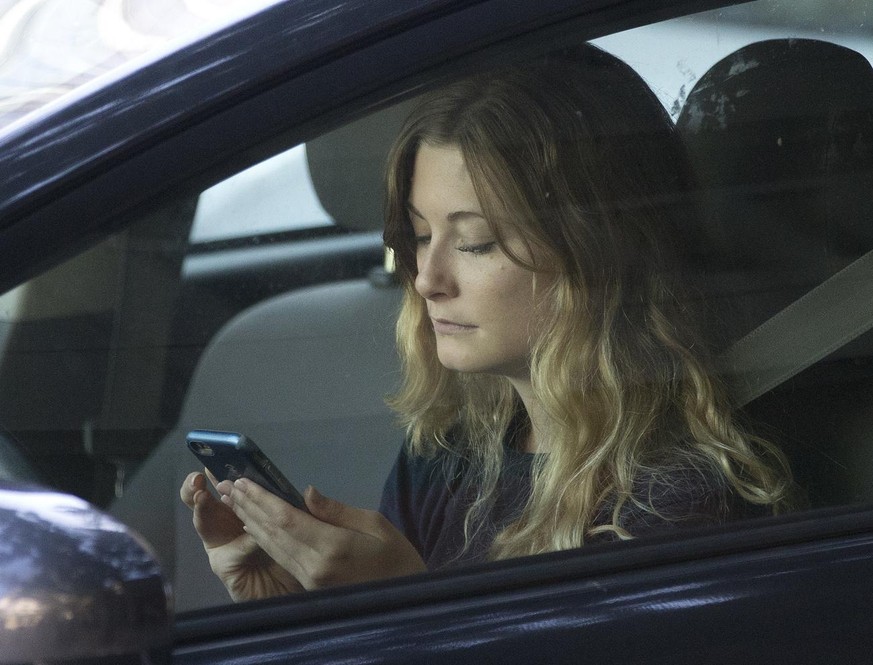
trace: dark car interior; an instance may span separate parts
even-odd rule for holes
[[[408,107],[401,103],[306,142],[308,168],[320,202],[336,226],[188,245],[196,200],[180,199],[5,296],[0,365],[0,414],[18,478],[25,475],[87,498],[132,525],[153,544],[174,582],[180,611],[226,602],[226,591],[211,577],[187,509],[178,501],[178,486],[197,463],[182,444],[187,431],[199,428],[240,430],[253,438],[301,489],[309,483],[345,502],[375,509],[382,485],[403,438],[383,400],[400,376],[392,330],[401,292],[382,263],[381,164]],[[775,40],[751,45],[723,59],[698,80],[676,121],[699,175],[704,229],[685,229],[689,280],[705,307],[705,325],[717,353],[722,352],[873,248],[873,107],[873,67],[856,52],[821,41]],[[870,435],[873,428],[873,335],[866,327],[830,343],[821,362],[789,370],[782,383],[744,407],[744,415],[756,432],[779,443],[788,455],[810,508],[873,501]],[[797,337],[811,336],[823,326],[810,318],[795,329]]]
[[[702,77],[690,94],[676,124],[684,136],[707,199],[706,240],[697,259],[715,335],[723,336],[722,347],[749,334],[763,334],[759,326],[873,249],[873,196],[873,70],[865,58],[852,50],[826,42],[799,39],[766,41],[749,45],[719,62]],[[787,369],[784,383],[747,406],[747,412],[763,434],[778,441],[790,457],[798,482],[813,507],[871,500],[869,443],[865,440],[873,425],[866,405],[870,391],[873,321],[848,330],[829,330],[828,313],[817,313],[792,323],[788,338],[773,339],[763,350],[768,357],[785,346],[819,345],[823,362]],[[847,300],[842,319],[855,309],[870,309],[854,281],[835,294]],[[838,79],[827,72],[842,71]]]

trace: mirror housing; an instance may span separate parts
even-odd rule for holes
[[[0,482],[0,657],[0,665],[40,662],[104,662],[161,663],[169,661],[170,626],[172,609],[170,589],[150,548],[123,524],[101,512],[82,499],[43,488]]]

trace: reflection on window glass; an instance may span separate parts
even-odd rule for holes
[[[148,0],[7,0],[0,4],[0,42],[4,55],[0,63],[0,128],[101,75],[117,70],[126,63],[151,57],[160,52],[210,33],[222,26],[273,4],[276,0],[208,0],[204,1]]]
[[[811,0],[807,2],[787,2],[783,0],[768,0],[715,10],[609,35],[593,42],[624,60],[638,71],[655,92],[674,118],[678,116],[687,95],[697,80],[717,61],[747,44],[768,39],[789,37],[827,40],[854,49],[873,61],[873,41],[869,36],[870,21],[873,16],[873,3],[869,0],[840,5],[840,11],[834,11],[833,6]]]

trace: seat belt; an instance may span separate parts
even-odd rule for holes
[[[716,361],[738,405],[743,406],[796,375],[811,365],[873,328],[873,250],[862,256],[780,311],[757,328],[733,344],[717,357]]]

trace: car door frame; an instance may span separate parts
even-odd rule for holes
[[[873,539],[873,513],[868,506],[821,510],[706,529],[680,538],[670,535],[475,566],[396,581],[380,582],[293,597],[188,613],[176,622],[173,662],[186,665],[273,662],[461,663],[474,662],[524,663],[537,662],[574,663],[589,659],[604,662],[688,663],[861,663],[870,655],[869,619],[873,604],[869,589]]]

